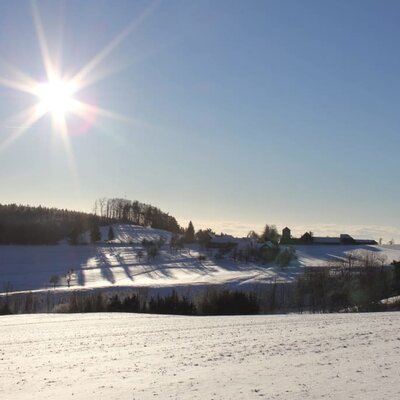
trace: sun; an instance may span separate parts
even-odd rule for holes
[[[71,81],[56,78],[47,82],[38,84],[34,90],[35,95],[39,98],[38,108],[40,113],[50,113],[57,118],[64,118],[67,113],[75,110],[77,102],[74,98],[77,88]]]
[[[61,43],[59,49],[56,49],[57,57],[51,54],[44,28],[42,23],[37,0],[31,0],[32,15],[43,63],[46,81],[38,81],[19,69],[0,59],[0,66],[4,66],[8,69],[11,76],[0,76],[0,85],[32,95],[36,100],[34,104],[9,117],[3,124],[13,126],[11,133],[0,144],[0,153],[29,130],[37,121],[47,114],[52,117],[52,131],[62,138],[72,169],[74,162],[68,136],[75,132],[85,132],[95,125],[101,129],[101,125],[97,121],[98,116],[130,124],[138,124],[133,119],[93,104],[87,103],[78,98],[82,89],[92,85],[105,77],[111,70],[106,73],[95,70],[110,54],[145,18],[154,8],[154,4],[150,5],[144,12],[135,19],[91,59],[77,71],[63,71],[61,63]]]

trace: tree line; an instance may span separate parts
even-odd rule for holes
[[[87,213],[47,207],[11,204],[5,205],[0,204],[0,244],[8,244],[37,245],[42,244],[51,245],[56,244],[63,239],[67,238],[72,242],[77,241],[80,234],[94,226],[109,223],[106,219]]]
[[[96,201],[93,214],[63,209],[24,205],[10,204],[0,204],[0,244],[41,245],[54,245],[65,239],[72,245],[79,244],[81,235],[85,232],[89,232],[91,242],[101,241],[100,226],[121,222],[129,223],[161,229],[176,233],[184,232],[175,218],[153,206],[135,201],[131,201],[123,199],[107,199],[103,198]]]
[[[116,294],[108,296],[101,292],[89,293],[74,291],[66,300],[59,304],[50,306],[51,300],[47,297],[47,312],[77,313],[108,312],[140,313],[186,315],[237,315],[256,314],[260,311],[259,300],[255,294],[236,290],[211,288],[194,297],[179,294],[174,290],[168,294],[162,295],[158,294],[149,298],[140,293],[134,292],[128,295],[123,296]],[[27,293],[13,303],[9,297],[0,298],[0,315],[19,313],[34,313],[41,309],[40,299],[32,293]]]
[[[182,229],[174,217],[154,206],[136,201],[118,198],[100,198],[95,201],[94,208],[94,214],[107,219],[111,219],[127,223],[131,223],[137,225],[152,227],[153,228],[166,230],[175,233],[182,233]]]
[[[205,291],[200,295],[194,298],[178,294],[174,289],[170,294],[162,295],[158,294],[147,299],[143,298],[138,294],[134,293],[123,298],[121,298],[116,294],[108,298],[101,293],[85,296],[76,292],[71,295],[66,307],[63,311],[71,313],[92,312],[126,312],[160,314],[189,315],[238,315],[257,314],[259,311],[259,303],[256,295],[252,292],[248,293],[242,291],[223,289],[210,289]]]
[[[391,267],[384,267],[385,260],[377,254],[370,252],[356,253],[350,253],[343,259],[333,261],[329,267],[321,267],[311,268],[298,278],[296,282],[296,291],[294,304],[298,311],[327,312],[335,312],[344,310],[353,311],[383,311],[391,309],[399,309],[400,304],[399,300],[391,305],[390,303],[386,304],[382,300],[400,295],[400,261],[393,261]]]

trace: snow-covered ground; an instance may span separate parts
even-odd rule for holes
[[[368,250],[387,257],[388,262],[400,259],[400,247],[396,246],[385,247],[371,246],[296,246],[297,259],[288,267],[283,270],[277,266],[254,263],[236,262],[231,259],[217,260],[211,255],[195,246],[176,253],[170,251],[168,244],[171,234],[165,231],[129,225],[114,225],[115,240],[111,243],[106,243],[108,227],[102,229],[103,242],[95,245],[70,246],[66,244],[54,246],[0,246],[0,292],[34,290],[45,290],[51,287],[49,280],[52,275],[64,276],[72,268],[74,272],[70,290],[112,287],[166,287],[220,284],[239,286],[266,283],[277,279],[278,282],[291,282],[301,273],[304,266],[321,266],[328,260],[344,256],[348,252],[356,250]],[[147,262],[146,257],[138,258],[138,251],[143,250],[141,243],[143,239],[156,240],[161,236],[166,242],[159,256],[153,261]],[[68,290],[66,278],[61,280],[56,290]],[[201,254],[206,255],[206,259],[202,261],[197,258]]]
[[[16,315],[0,317],[0,398],[9,400],[44,399],[124,400],[143,399],[338,399],[383,400],[400,398],[400,313],[378,313],[374,314],[345,314],[225,317],[187,317],[123,314]]]
[[[389,264],[394,260],[400,260],[400,245],[385,245],[381,246],[375,245],[298,245],[293,246],[296,250],[299,264],[303,266],[323,266],[328,261],[332,261],[345,258],[349,253],[372,252],[378,257],[383,259],[385,264]]]

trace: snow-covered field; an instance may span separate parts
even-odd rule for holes
[[[4,292],[6,286],[11,287],[11,291],[40,290],[52,287],[48,281],[53,274],[64,276],[69,269],[75,269],[70,290],[115,287],[165,287],[194,285],[227,284],[237,285],[267,282],[276,277],[286,281],[294,278],[298,271],[297,266],[288,269],[284,273],[276,268],[271,268],[253,263],[237,263],[231,260],[217,260],[205,251],[200,251],[195,245],[191,250],[187,248],[179,252],[171,252],[168,245],[171,233],[165,231],[129,225],[114,225],[115,240],[111,243],[105,243],[71,246],[65,244],[54,246],[0,246],[0,292]],[[165,239],[166,243],[155,261],[147,262],[146,257],[138,258],[138,251],[144,250],[141,244],[143,239],[156,240],[161,236]],[[67,281],[63,279],[57,289],[67,290]],[[206,261],[198,261],[199,254],[206,254]],[[107,226],[102,233],[103,239],[107,235]]]
[[[376,245],[317,245],[296,245],[298,246],[293,246],[296,250],[298,261],[301,266],[323,266],[328,261],[332,261],[345,258],[349,253],[368,252],[373,252],[378,257],[383,259],[385,264],[389,264],[394,260],[400,260],[400,245],[384,245],[380,246]]]
[[[114,225],[115,239],[112,243],[103,242],[96,245],[89,245],[70,246],[66,244],[54,246],[0,246],[0,292],[34,290],[45,290],[51,287],[49,280],[52,275],[65,276],[66,272],[72,268],[74,272],[70,290],[117,287],[167,287],[221,284],[237,286],[266,283],[276,279],[280,282],[291,282],[301,273],[304,266],[323,265],[327,260],[345,256],[347,252],[357,250],[368,250],[387,257],[388,262],[400,258],[400,248],[395,246],[388,247],[370,246],[295,246],[298,258],[291,265],[283,270],[276,266],[256,263],[235,262],[231,259],[217,260],[211,255],[195,246],[177,253],[171,252],[168,245],[171,234],[165,231],[129,225]],[[157,239],[162,236],[166,242],[159,256],[153,261],[147,262],[146,257],[139,258],[138,253],[142,248],[141,243],[143,239]],[[68,290],[65,277],[55,290]],[[104,240],[107,236],[108,228],[104,226],[102,234]],[[198,259],[199,253],[207,256],[203,262]]]
[[[20,315],[0,317],[0,398],[9,400],[20,399],[80,399],[89,400],[112,399],[125,400],[158,398],[163,399],[356,399],[364,400],[398,399],[400,394],[400,313],[379,313],[375,314],[348,314],[219,317],[189,317],[119,314]]]

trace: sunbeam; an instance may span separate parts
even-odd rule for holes
[[[143,22],[154,10],[158,2],[155,2],[148,7],[138,18],[136,18],[123,30],[105,47],[99,52],[84,66],[74,76],[72,80],[76,85],[82,88],[87,86],[90,83],[96,82],[96,79],[88,79],[88,77],[99,64],[135,29],[140,26]]]
[[[47,79],[50,81],[54,79],[55,70],[52,62],[49,49],[47,43],[46,38],[41,19],[37,4],[35,0],[31,1],[32,14],[36,31],[38,41],[42,55],[42,59],[44,63]]]
[[[61,113],[62,114],[53,114],[52,117],[53,131],[58,131],[61,137],[63,144],[64,149],[67,159],[69,169],[74,181],[75,185],[78,186],[78,176],[75,159],[71,146],[70,140],[69,139],[67,123],[65,117],[65,115]]]
[[[4,142],[0,144],[0,153],[26,132],[30,127],[34,125],[36,121],[40,119],[45,113],[44,111],[39,108],[37,104],[36,104],[31,107],[24,110],[14,116],[10,117],[9,121],[12,121],[17,127],[12,133]]]
[[[75,113],[81,116],[85,116],[88,112],[95,115],[100,115],[110,119],[116,120],[122,122],[129,123],[129,124],[133,123],[133,119],[130,118],[118,113],[114,112],[110,110],[104,109],[97,106],[86,103],[75,99],[73,102],[75,111]]]
[[[74,99],[75,109],[75,114],[86,120],[88,115],[98,115],[106,118],[124,123],[129,125],[133,127],[138,127],[146,129],[156,129],[156,127],[144,121],[142,121],[136,118],[126,116],[110,110],[106,109],[93,105]],[[96,122],[94,117],[91,121],[92,125],[100,126]]]
[[[0,85],[23,92],[34,94],[35,90],[34,88],[34,84],[30,83],[26,83],[22,81],[17,81],[5,78],[0,77]]]

